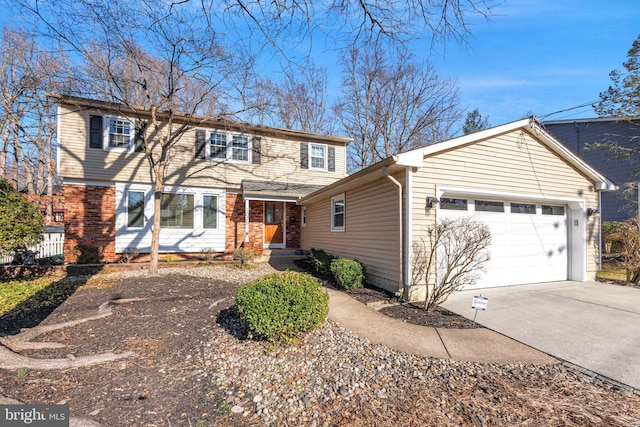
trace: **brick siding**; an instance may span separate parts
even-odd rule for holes
[[[77,258],[75,251],[76,246],[80,244],[96,244],[103,248],[102,260],[106,262],[116,262],[119,258],[115,253],[115,186],[110,187],[75,185],[65,184],[64,189],[64,201],[65,233],[64,254],[65,262],[75,262]]]

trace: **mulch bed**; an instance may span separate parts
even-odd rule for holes
[[[91,281],[79,290],[41,324],[51,324],[93,315],[101,303],[114,299],[145,298],[141,300],[116,306],[112,316],[52,332],[38,339],[66,344],[66,348],[20,352],[21,354],[37,358],[65,358],[69,353],[76,357],[105,352],[119,353],[133,350],[133,355],[124,361],[64,371],[30,371],[24,374],[0,370],[0,394],[28,403],[72,401],[73,412],[88,415],[106,426],[143,425],[152,420],[176,423],[185,411],[198,414],[202,420],[219,419],[220,414],[211,414],[211,408],[216,408],[223,397],[217,394],[216,388],[197,380],[194,373],[200,369],[199,349],[206,344],[208,331],[216,327],[216,312],[231,306],[237,286],[221,280],[179,275],[163,275],[152,278],[142,277]],[[214,308],[213,303],[221,300]]]
[[[383,301],[389,304],[380,310],[380,312],[390,317],[405,321],[412,324],[439,328],[464,329],[480,328],[483,327],[466,318],[441,307],[437,307],[431,312],[427,312],[422,306],[417,303],[402,302],[392,294],[378,288],[367,286],[367,287],[351,290],[347,293],[364,304]]]

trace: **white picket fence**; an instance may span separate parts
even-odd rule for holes
[[[58,233],[52,232],[43,234],[44,239],[40,244],[30,248],[28,248],[36,253],[38,259],[45,258],[58,254],[63,254],[64,237],[64,233]],[[10,263],[13,259],[13,255],[0,256],[0,264],[5,264]]]

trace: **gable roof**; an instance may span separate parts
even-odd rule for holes
[[[260,135],[276,136],[306,141],[331,142],[345,145],[352,141],[351,138],[300,131],[282,128],[259,125],[217,117],[186,114],[173,114],[172,120],[179,122],[185,122],[195,127],[205,127],[234,130]],[[107,112],[116,112],[125,115],[129,114],[144,117],[151,116],[150,109],[132,107],[122,104],[67,95],[53,94],[46,95],[59,104],[72,106],[80,110],[95,109]],[[166,112],[160,111],[157,115],[162,118],[169,116]]]
[[[529,133],[557,155],[562,158],[594,182],[597,190],[614,190],[617,188],[616,184],[567,147],[567,146],[545,129],[535,116],[532,116],[527,118],[512,122],[488,129],[417,149],[411,151],[417,151],[421,153],[423,157],[454,149],[472,143],[487,139],[506,133],[518,130],[521,130]],[[410,151],[397,155],[401,159],[406,156],[413,156],[413,153]]]
[[[309,202],[323,196],[326,192],[338,193],[354,185],[360,185],[378,178],[388,172],[407,167],[422,167],[424,158],[455,149],[511,132],[519,130],[527,132],[565,161],[594,182],[597,190],[608,191],[617,190],[616,184],[571,150],[563,143],[548,132],[544,128],[534,115],[530,117],[477,132],[412,150],[392,156],[309,195],[303,198],[301,202]]]

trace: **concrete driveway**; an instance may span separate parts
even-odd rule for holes
[[[443,306],[447,309],[472,319],[475,311],[471,309],[474,294],[489,298],[486,311],[478,311],[477,322],[489,328],[544,352],[624,384],[640,389],[640,289],[593,282],[582,283],[569,281],[455,292]]]

